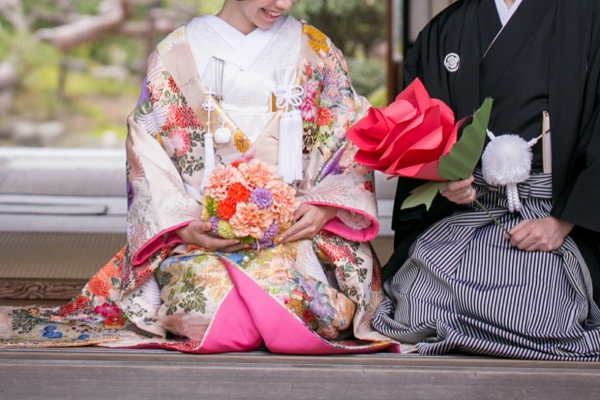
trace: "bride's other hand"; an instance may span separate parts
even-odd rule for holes
[[[338,208],[334,207],[318,205],[301,204],[294,214],[294,224],[280,235],[276,243],[290,242],[302,239],[312,239],[320,232],[327,222],[337,214]]]
[[[212,231],[212,225],[210,222],[197,220],[192,222],[185,227],[176,230],[176,232],[183,241],[184,243],[196,245],[204,248],[210,251],[235,252],[247,248],[247,245],[241,243],[236,239],[223,239],[215,236]]]

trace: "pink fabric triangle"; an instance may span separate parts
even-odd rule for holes
[[[256,327],[249,311],[239,293],[234,287],[228,294],[215,315],[205,336],[201,346],[200,352],[205,353],[238,352],[259,350],[263,343],[261,336]]]
[[[246,305],[256,326],[269,350],[276,353],[293,354],[332,354],[365,353],[380,351],[389,346],[393,343],[383,343],[379,346],[368,345],[362,346],[335,346],[319,336],[311,330],[297,317],[264,290],[258,284],[236,265],[227,259],[223,257],[221,258],[227,269],[241,298],[247,300]]]

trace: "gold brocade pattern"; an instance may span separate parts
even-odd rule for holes
[[[239,129],[235,131],[234,136],[234,144],[236,148],[239,152],[244,153],[248,151],[252,145],[252,144],[240,130]]]
[[[311,48],[314,52],[318,54],[322,52],[329,53],[329,47],[327,43],[327,37],[320,31],[314,27],[306,24],[303,27],[304,34],[308,37],[308,41]]]

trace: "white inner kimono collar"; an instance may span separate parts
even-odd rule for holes
[[[510,19],[514,14],[518,8],[522,1],[523,0],[516,0],[513,4],[509,10],[504,0],[495,0],[496,7],[501,21],[502,27],[499,31],[494,38],[486,51],[483,56],[484,59],[488,52],[495,42],[498,37],[502,32],[504,28]]]
[[[278,31],[285,21],[286,16],[281,16],[271,28],[267,29],[262,29],[258,28],[246,35],[245,35],[223,20],[213,15],[206,15],[200,18],[205,22],[226,42],[234,49],[241,59],[245,61],[245,65],[241,65],[242,69],[246,69],[255,61]]]
[[[509,10],[504,0],[495,0],[496,5],[502,25],[505,26],[508,22],[514,13],[515,13],[522,1],[523,0],[515,0],[515,1]]]

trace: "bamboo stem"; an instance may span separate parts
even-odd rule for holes
[[[481,209],[487,213],[498,226],[502,228],[507,235],[512,239],[512,235],[504,225],[493,215],[492,215],[490,211],[479,202],[479,200],[475,199],[474,201]]]

